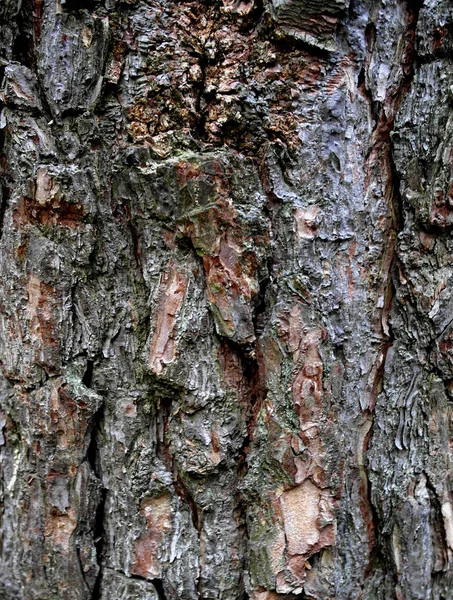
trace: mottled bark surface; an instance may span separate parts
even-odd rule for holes
[[[0,171],[0,599],[6,600],[271,600],[301,598],[320,600],[452,600],[453,516],[451,468],[453,380],[453,3],[449,0],[178,0],[2,0],[0,7]]]

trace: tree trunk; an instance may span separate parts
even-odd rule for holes
[[[453,4],[448,0],[4,0],[0,6],[1,143],[0,228],[0,599],[8,600],[276,600],[280,599],[391,600],[453,599],[453,506],[451,472],[453,377],[453,112]]]

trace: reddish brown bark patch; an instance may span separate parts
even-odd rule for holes
[[[177,352],[176,331],[176,318],[184,300],[187,287],[187,276],[182,271],[178,271],[171,260],[167,273],[163,275],[160,286],[158,299],[154,333],[149,354],[149,364],[152,370],[158,375],[162,373],[164,366],[174,361]]]
[[[57,314],[58,300],[55,289],[39,280],[35,275],[30,275],[27,285],[28,300],[26,309],[27,315],[31,322],[30,327],[31,341],[34,347],[35,359],[36,364],[40,364],[48,370],[52,371],[56,370],[60,362],[59,328],[57,322]]]
[[[51,205],[39,205],[33,198],[23,197],[19,203],[15,211],[14,216],[15,223],[19,225],[30,224],[59,226],[62,227],[77,227],[83,219],[85,212],[83,207],[79,205],[73,204],[61,199],[55,199]]]
[[[162,544],[165,533],[171,531],[171,496],[167,494],[156,498],[144,498],[141,503],[141,508],[140,512],[146,521],[146,531],[139,537],[134,546],[132,567],[131,572],[136,575],[149,579],[157,578],[161,576],[161,563],[160,559],[162,548]]]
[[[83,219],[85,215],[85,210],[83,206],[79,204],[69,202],[62,197],[57,183],[53,177],[48,174],[47,169],[43,167],[38,170],[35,183],[35,189],[34,198],[26,197],[22,197],[17,206],[14,212],[14,220],[17,225],[21,225],[30,224],[65,227],[77,227]]]
[[[49,539],[51,546],[58,548],[58,551],[64,554],[71,554],[71,547],[70,543],[71,537],[77,526],[77,521],[74,508],[70,507],[65,515],[57,512],[50,512],[46,517],[44,532],[44,537]]]
[[[214,180],[214,192],[215,205],[210,204],[204,209],[193,211],[187,215],[179,227],[181,233],[190,238],[195,249],[202,257],[207,283],[206,291],[219,333],[239,343],[252,342],[255,338],[250,301],[259,291],[257,276],[258,266],[264,247],[269,240],[264,231],[262,236],[256,236],[251,245],[250,235],[246,225],[242,223],[238,213],[230,199],[226,197],[228,191],[216,185],[223,182]],[[188,178],[187,169],[183,177]],[[197,171],[192,171],[194,177]]]

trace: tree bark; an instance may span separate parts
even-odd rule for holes
[[[0,221],[0,598],[7,600],[276,600],[280,599],[395,600],[453,599],[453,508],[451,471],[453,378],[453,115],[453,6],[449,0],[2,0],[0,7],[0,142],[1,146]]]

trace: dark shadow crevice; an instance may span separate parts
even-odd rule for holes
[[[93,528],[93,542],[96,554],[96,561],[99,567],[99,571],[92,591],[91,600],[99,600],[102,577],[102,560],[105,536],[105,529],[104,525],[107,490],[102,484],[102,475],[100,453],[97,439],[100,433],[104,418],[104,405],[94,414],[90,442],[87,451],[86,458],[94,474],[98,479],[101,485],[100,498],[96,511]]]
[[[82,383],[88,388],[91,388],[92,381],[93,377],[94,361],[89,359],[87,361],[86,369],[82,379]]]
[[[0,184],[0,241],[3,235],[5,215],[7,210],[8,204],[8,191],[6,187]]]
[[[35,15],[35,4],[34,0],[22,0],[20,11],[16,17],[16,23],[18,31],[12,49],[12,53],[15,60],[32,70],[36,68],[36,59],[35,38],[34,34],[35,30],[34,13]]]
[[[152,579],[151,582],[156,590],[157,594],[158,594],[159,600],[166,600],[166,597],[164,589],[163,582],[161,579]]]

